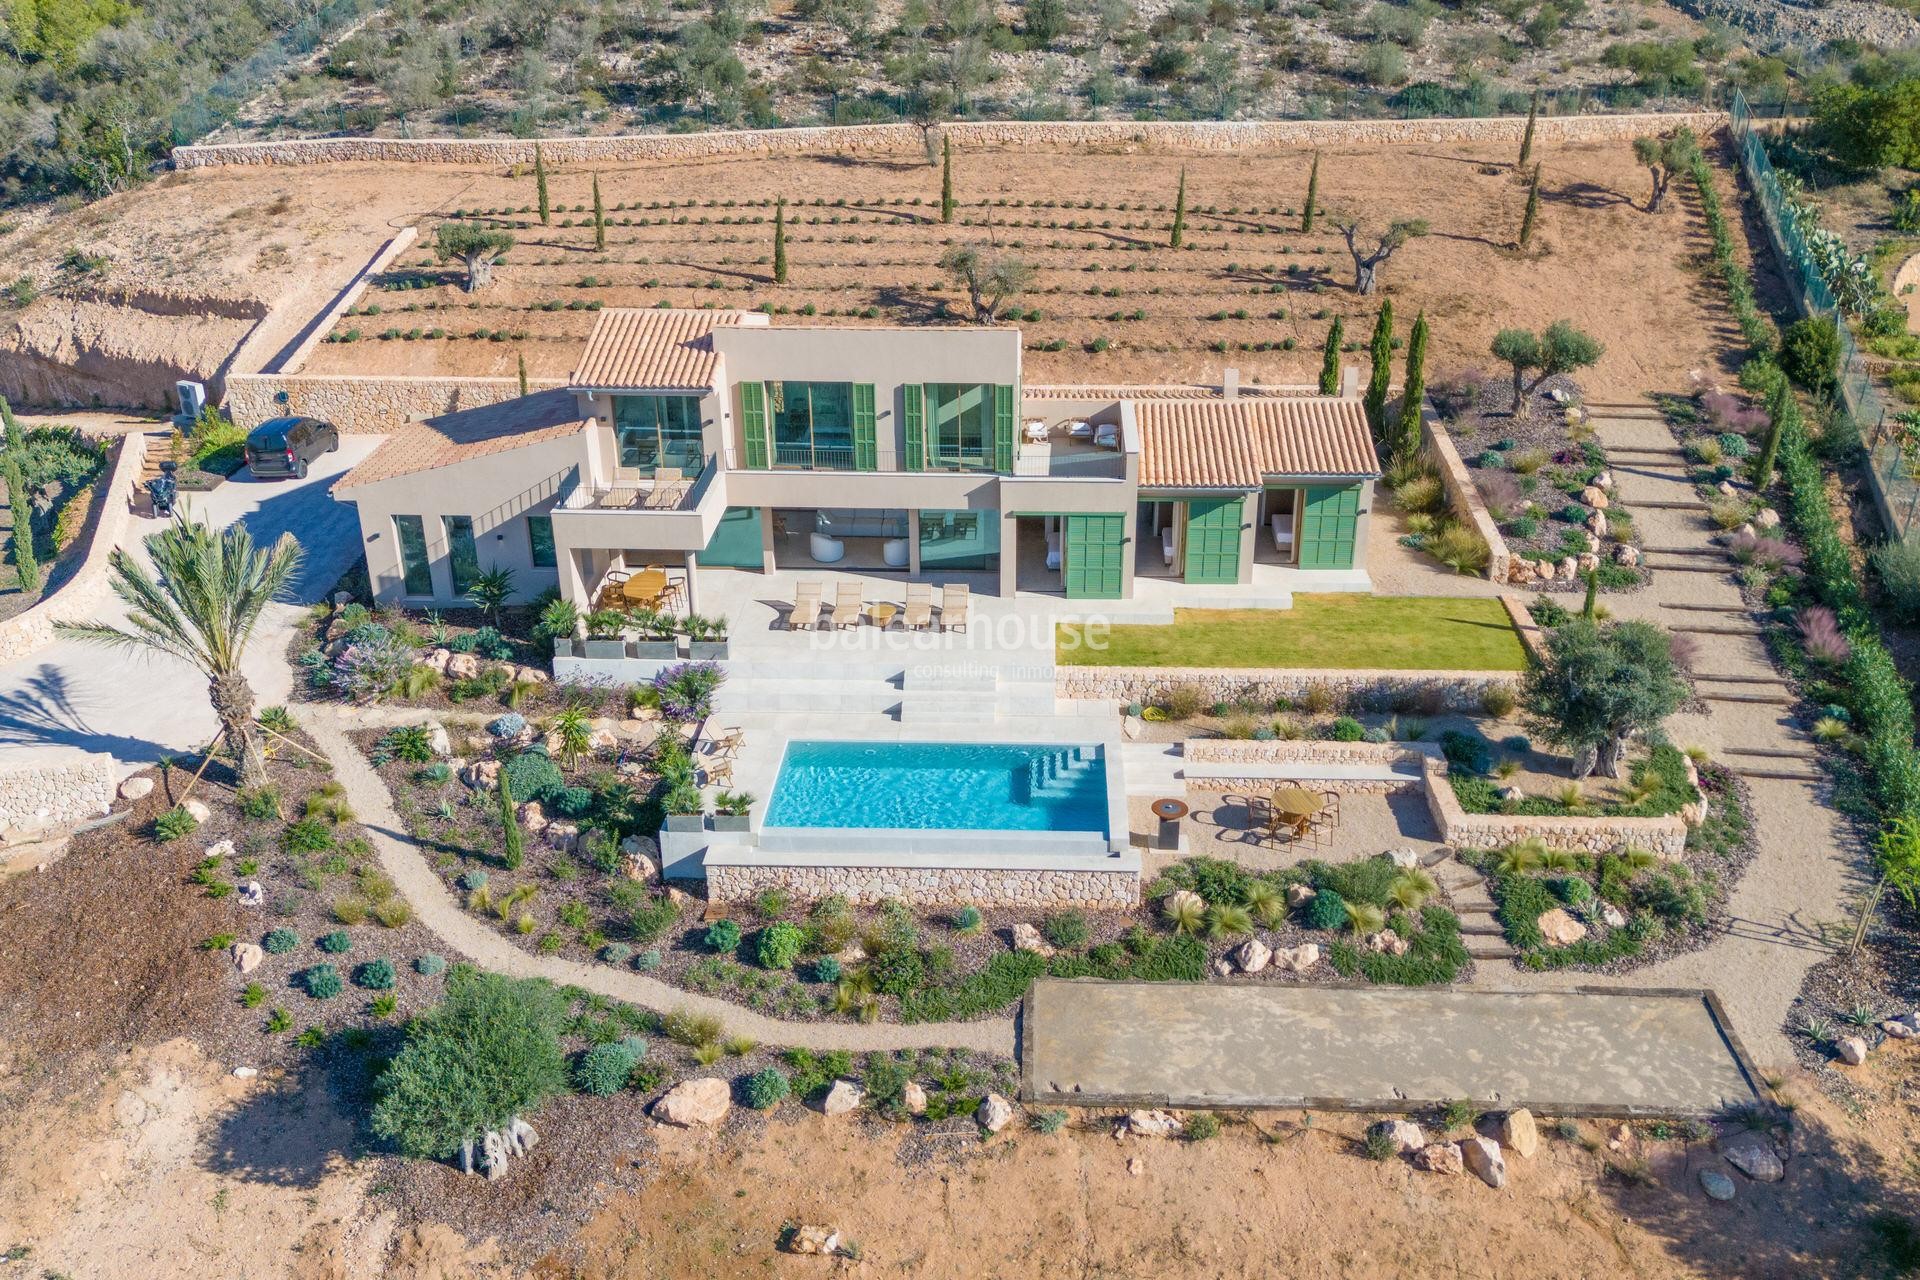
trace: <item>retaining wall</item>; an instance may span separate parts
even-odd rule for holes
[[[341,316],[361,299],[374,277],[385,271],[398,256],[415,241],[418,235],[417,227],[404,228],[384,245],[322,314],[313,322],[299,344],[272,372],[294,374],[302,368],[316,346],[323,342]]]
[[[1440,841],[1457,849],[1495,850],[1524,839],[1539,838],[1551,848],[1598,854],[1639,847],[1670,859],[1683,855],[1690,820],[1699,821],[1700,807],[1692,806],[1681,814],[1650,818],[1602,816],[1533,816],[1466,813],[1448,783],[1446,762],[1429,760],[1423,774],[1429,810],[1438,828]]]
[[[1430,715],[1443,710],[1478,711],[1485,689],[1497,685],[1517,689],[1521,672],[1203,668],[1064,666],[1056,668],[1056,696],[1080,699],[1109,699],[1147,704],[1163,698],[1176,686],[1197,685],[1206,702],[1231,702],[1244,697],[1270,702],[1282,698],[1299,701],[1313,688],[1324,688],[1345,699],[1409,700],[1416,708],[1426,704]]]
[[[1161,122],[1109,121],[1059,122],[955,122],[932,131],[961,148],[1044,147],[1050,145],[1089,149],[1231,152],[1391,144],[1437,144],[1520,140],[1526,125],[1523,117],[1313,121]],[[538,139],[546,163],[694,160],[733,155],[747,157],[855,152],[925,154],[928,133],[912,123],[871,125]],[[533,163],[534,139],[408,139],[357,137],[192,145],[173,149],[172,162],[177,170],[234,165],[308,164],[368,161],[502,166]],[[1622,140],[1686,125],[1703,134],[1719,131],[1728,121],[1724,112],[1541,117],[1535,137],[1548,143]]]
[[[1466,466],[1449,434],[1435,413],[1428,407],[1423,410],[1423,427],[1427,442],[1427,452],[1438,470],[1451,507],[1486,543],[1489,549],[1489,558],[1485,576],[1491,581],[1502,584],[1508,580],[1511,562],[1511,554],[1497,525],[1486,508]]]
[[[927,905],[1015,906],[1037,908],[1125,909],[1139,905],[1141,880],[1137,858],[1112,871],[938,867],[825,866],[807,862],[796,865],[716,865],[710,853],[705,869],[709,902],[746,903],[768,888],[777,888],[802,901],[811,902],[830,895],[840,895],[856,905],[875,905],[891,899]],[[760,859],[770,856],[764,850],[755,852]]]
[[[346,434],[386,434],[405,422],[501,402],[519,396],[518,378],[485,378],[280,374],[230,374],[222,406],[238,425],[249,428],[277,415],[309,415],[329,421]],[[528,379],[531,392],[566,386],[563,379]]]
[[[66,825],[109,813],[115,791],[117,766],[111,754],[50,749],[31,763],[0,765],[0,831],[31,830]]]
[[[135,432],[122,437],[107,465],[107,476],[96,496],[80,539],[85,545],[84,559],[68,580],[53,594],[26,611],[0,623],[0,666],[28,656],[53,641],[55,622],[88,619],[110,595],[109,555],[125,538],[148,438]]]

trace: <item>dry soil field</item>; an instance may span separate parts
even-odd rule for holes
[[[512,375],[522,354],[535,377],[566,375],[599,306],[769,306],[776,314],[834,324],[959,322],[966,300],[936,265],[946,242],[994,244],[1036,268],[1034,287],[1020,298],[1029,380],[1088,383],[1215,380],[1231,365],[1248,381],[1310,381],[1332,317],[1346,316],[1348,342],[1363,348],[1379,299],[1354,295],[1350,261],[1330,218],[1299,232],[1310,155],[1288,150],[1212,156],[1027,150],[956,154],[956,223],[938,222],[939,172],[916,154],[606,165],[597,169],[609,220],[605,253],[594,249],[589,167],[555,169],[551,226],[538,223],[532,175],[493,168],[360,164],[190,171],[69,215],[40,214],[0,240],[0,276],[32,275],[46,292],[0,332],[0,346],[71,403],[170,378],[172,366],[212,375],[215,350],[239,341],[250,325],[189,315],[193,297],[256,298],[273,308],[233,367],[263,367],[399,225],[419,224],[424,236],[384,283],[421,280],[423,288],[375,288],[309,360],[305,372]],[[1625,143],[1543,145],[1543,214],[1530,251],[1514,249],[1526,196],[1509,146],[1381,146],[1328,150],[1322,157],[1320,205],[1382,225],[1394,218],[1426,218],[1433,232],[1393,258],[1381,277],[1405,330],[1422,308],[1434,325],[1434,368],[1487,363],[1486,344],[1497,328],[1571,318],[1608,346],[1588,384],[1602,396],[1678,387],[1710,358],[1727,317],[1696,271],[1705,233],[1684,191],[1657,216],[1644,213],[1647,177]],[[431,257],[431,229],[444,218],[479,212],[517,237],[491,288],[468,296]],[[773,200],[788,201],[790,281],[772,283]],[[163,291],[172,303],[108,306],[74,296],[130,288]],[[1166,245],[1181,170],[1188,182],[1187,249]],[[70,247],[105,258],[98,273],[78,280],[58,263]]]

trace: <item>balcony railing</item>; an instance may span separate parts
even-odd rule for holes
[[[774,464],[775,468],[814,470],[854,470],[854,454],[852,447],[810,445],[806,444],[775,444],[774,449]]]

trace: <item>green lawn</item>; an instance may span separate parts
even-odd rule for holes
[[[1113,625],[1104,649],[1078,644],[1080,624],[1063,624],[1057,627],[1057,662],[1062,665],[1361,669],[1520,670],[1526,666],[1525,650],[1502,604],[1494,598],[1396,597],[1343,593],[1297,595],[1290,610],[1176,610],[1173,625]]]

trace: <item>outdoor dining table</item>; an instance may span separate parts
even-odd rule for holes
[[[622,597],[631,602],[650,605],[656,603],[666,592],[668,583],[666,574],[661,571],[649,570],[634,574],[622,584]]]
[[[1324,807],[1325,801],[1321,796],[1299,787],[1281,787],[1274,790],[1271,799],[1274,808],[1284,819],[1297,820],[1314,816]]]

